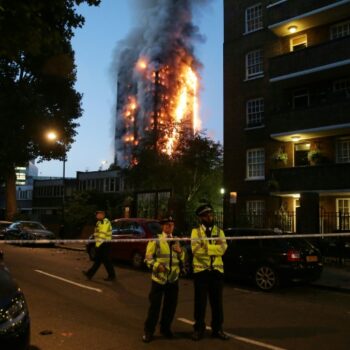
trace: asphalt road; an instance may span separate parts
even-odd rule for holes
[[[25,293],[29,306],[32,323],[32,350],[71,350],[78,349],[101,350],[170,349],[240,349],[245,350],[264,349],[277,350],[288,349],[333,350],[350,349],[350,294],[321,290],[305,286],[296,286],[283,288],[273,293],[263,293],[247,286],[231,284],[226,285],[224,294],[225,318],[225,330],[233,337],[227,342],[211,339],[209,330],[207,337],[199,342],[193,342],[190,338],[192,330],[193,310],[193,288],[191,280],[181,280],[179,301],[176,318],[172,327],[177,336],[172,340],[167,340],[158,335],[151,344],[142,344],[143,324],[148,306],[148,294],[150,286],[150,276],[148,272],[134,270],[124,265],[116,265],[118,280],[114,283],[102,281],[106,274],[102,266],[92,281],[86,281],[81,271],[91,265],[85,253],[53,248],[31,248],[6,245],[2,247],[5,253],[5,262]],[[210,324],[210,313],[208,308],[208,324]]]

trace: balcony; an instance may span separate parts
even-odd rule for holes
[[[277,181],[276,191],[281,192],[285,192],[298,193],[304,191],[335,190],[349,189],[350,187],[349,181],[350,175],[350,163],[344,164],[325,164],[313,166],[288,168],[270,169],[270,179]]]
[[[268,116],[268,122],[271,134],[272,137],[281,141],[292,141],[290,140],[278,138],[276,134],[281,134],[280,138],[285,134],[295,135],[295,133],[303,135],[303,139],[311,138],[333,136],[350,132],[350,121],[349,117],[350,109],[350,99],[335,101],[332,103],[324,104],[320,103],[312,107],[296,110],[292,110]]]
[[[268,28],[274,32],[277,36],[285,36],[290,34],[288,28],[291,26],[295,26],[298,32],[317,26],[320,26],[329,23],[333,23],[341,20],[347,17],[350,9],[350,0],[306,0],[280,1],[272,1],[267,7]]]
[[[320,45],[312,46],[301,50],[270,58],[269,63],[269,70],[270,82],[274,83],[282,81],[296,79],[300,80],[300,77],[309,75],[315,73],[326,72],[341,67],[344,71],[344,66],[348,66],[350,69],[350,36],[338,39],[329,41]]]

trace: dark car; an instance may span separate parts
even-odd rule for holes
[[[40,243],[55,244],[49,241],[56,239],[56,237],[54,233],[46,229],[44,225],[39,222],[33,221],[17,221],[13,223],[6,229],[5,228],[4,235],[5,240],[39,240],[42,242]]]
[[[280,238],[278,239],[254,239],[228,240],[228,248],[224,256],[225,274],[228,278],[249,279],[253,280],[258,288],[265,291],[273,290],[280,282],[309,282],[318,279],[322,272],[323,267],[322,258],[320,251],[306,239],[300,238]],[[254,229],[228,229],[224,231],[226,236],[250,236],[273,235],[279,234],[272,230]]]
[[[0,240],[3,240],[4,238],[4,233],[5,229],[11,225],[13,223],[9,221],[0,221]]]
[[[137,218],[124,218],[120,219],[117,219],[112,222],[112,240],[117,241],[123,239],[135,239],[136,241],[133,242],[107,243],[111,245],[111,258],[115,260],[125,261],[131,263],[136,268],[141,268],[144,264],[144,260],[147,242],[138,242],[137,240],[143,238],[153,238],[157,236],[157,234],[161,233],[161,226],[158,220]],[[93,242],[87,244],[87,251],[91,260],[94,260],[95,256],[95,245]],[[92,235],[89,239],[93,239]]]
[[[25,350],[29,349],[30,339],[30,320],[27,305],[23,294],[16,283],[13,279],[9,271],[3,262],[3,254],[0,250],[0,346],[1,350]]]

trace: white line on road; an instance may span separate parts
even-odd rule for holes
[[[228,336],[236,340],[254,345],[268,349],[273,350],[287,350],[284,348],[282,348],[271,345],[253,340],[248,338],[242,337],[226,332],[224,333],[228,335]],[[195,323],[194,322],[184,318],[177,318],[178,321],[188,324],[192,325]],[[206,329],[211,330],[211,327],[207,326]]]
[[[48,273],[40,270],[33,270],[36,272],[50,277],[53,278],[60,280],[73,285],[86,289],[96,291],[94,292],[102,293],[102,290],[97,288],[90,287],[79,283],[74,282],[64,278],[54,275]]]

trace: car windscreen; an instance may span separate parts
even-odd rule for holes
[[[154,221],[156,222],[150,222],[146,223],[146,225],[149,230],[152,234],[152,236],[156,237],[156,236],[162,232],[162,228],[160,224],[161,223]]]

